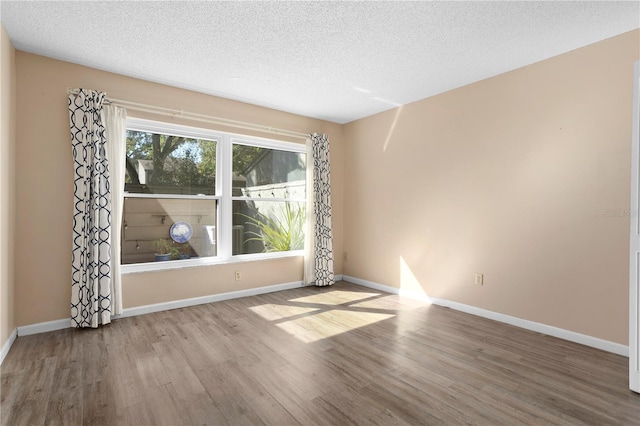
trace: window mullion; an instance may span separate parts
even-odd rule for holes
[[[231,139],[229,135],[224,135],[219,149],[220,159],[218,166],[220,167],[218,175],[221,188],[221,199],[219,207],[220,218],[218,234],[219,240],[218,246],[220,257],[224,260],[230,259],[232,254],[232,225],[233,219],[231,194],[232,196],[232,150]]]
[[[158,198],[167,199],[176,199],[199,200],[219,200],[221,197],[217,195],[193,195],[173,194],[151,193],[133,193],[125,192],[124,195],[125,198],[141,198],[160,199]]]
[[[307,199],[305,198],[269,197],[270,198],[264,197],[253,197],[236,196],[232,197],[232,201],[242,201],[273,202],[299,202],[306,203]]]

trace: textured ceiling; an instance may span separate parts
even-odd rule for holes
[[[347,2],[17,2],[1,1],[0,18],[16,49],[113,72],[335,122],[344,123],[455,88],[554,56],[640,27],[640,2]]]

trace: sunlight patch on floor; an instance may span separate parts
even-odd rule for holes
[[[278,324],[276,325],[298,339],[306,343],[310,343],[347,332],[384,320],[394,317],[396,315],[390,314],[386,314],[366,312],[356,312],[333,309],[316,314],[313,314]]]
[[[325,293],[309,296],[299,298],[290,300],[291,302],[319,304],[326,305],[338,305],[352,302],[373,297],[381,296],[381,293],[357,292],[336,290]]]
[[[403,311],[413,310],[430,304],[421,299],[403,298],[399,304],[397,295],[390,295],[385,297],[368,300],[349,305],[350,307],[362,309],[386,310]]]
[[[254,306],[249,309],[263,318],[269,321],[274,321],[308,313],[319,310],[318,308],[304,307],[286,305],[266,304],[267,305]]]
[[[268,321],[273,321],[275,325],[305,343],[309,343],[344,333],[394,317],[397,304],[389,305],[389,301],[384,301],[383,294],[376,292],[363,292],[335,290],[320,293],[288,300],[290,304],[267,304],[251,307],[250,310]],[[378,312],[382,310],[391,313]]]

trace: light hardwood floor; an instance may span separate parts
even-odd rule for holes
[[[640,424],[640,396],[628,390],[628,358],[451,310],[341,282],[330,288],[309,287],[123,319],[97,330],[66,330],[18,338],[1,367],[1,420],[4,425],[64,424],[69,425],[179,425],[196,424],[345,425],[466,424],[489,425],[579,425]]]

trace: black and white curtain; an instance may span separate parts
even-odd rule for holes
[[[72,277],[71,312],[72,327],[96,327],[100,324],[110,323],[112,311],[111,255],[111,197],[109,177],[109,163],[107,158],[105,128],[103,121],[103,105],[106,94],[81,88],[77,94],[70,94],[68,99],[74,175],[73,225],[72,236]]]
[[[308,190],[307,227],[305,247],[305,263],[304,280],[306,284],[314,284],[318,286],[327,286],[335,283],[333,262],[334,258],[332,243],[331,195],[330,172],[329,140],[327,134],[313,133],[307,141],[307,186]]]

